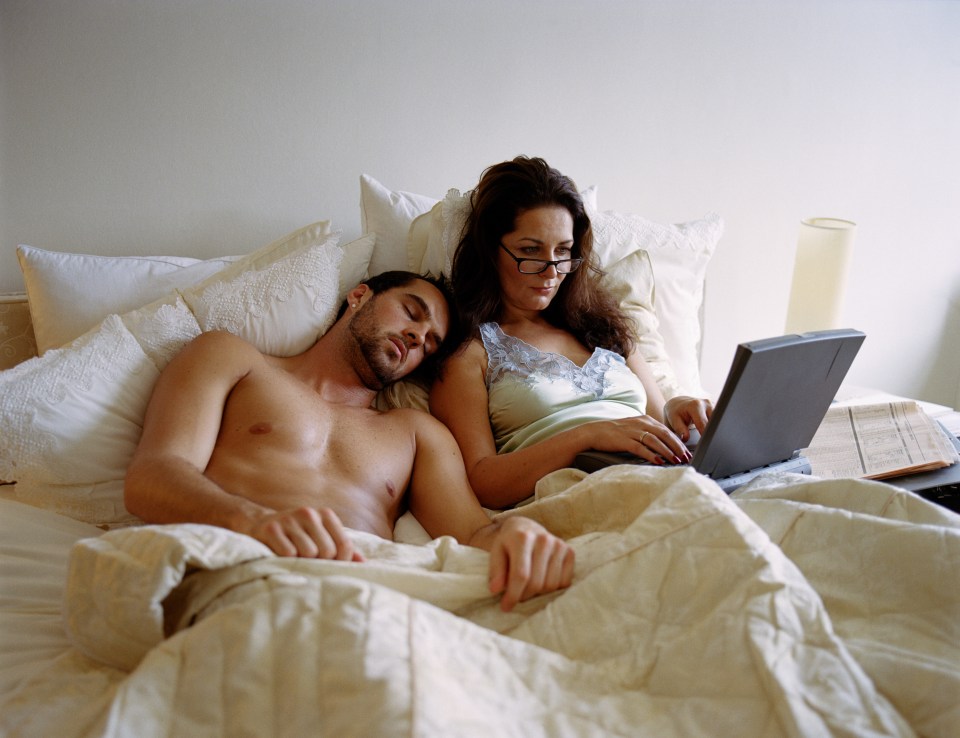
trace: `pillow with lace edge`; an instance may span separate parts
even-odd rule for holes
[[[133,520],[122,505],[122,479],[139,437],[142,419],[155,380],[174,353],[203,330],[232,329],[265,351],[293,354],[300,345],[313,340],[331,324],[345,292],[366,277],[366,264],[375,241],[371,236],[339,248],[337,235],[307,227],[254,253],[193,289],[176,293],[122,316],[110,316],[99,326],[63,349],[56,349],[0,374],[0,421],[7,430],[0,439],[0,478],[16,482],[4,495],[98,525],[122,525]],[[227,307],[218,303],[233,284],[250,306],[250,315],[237,322],[236,299],[232,296]],[[300,326],[283,334],[291,342],[284,346],[275,341],[257,345],[278,322]],[[200,307],[202,326],[185,297]],[[349,264],[344,257],[344,249],[352,255]]]

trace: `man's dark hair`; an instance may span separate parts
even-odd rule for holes
[[[436,287],[441,293],[446,303],[449,314],[449,325],[447,334],[435,352],[429,356],[408,376],[425,383],[428,388],[440,373],[440,369],[444,361],[464,340],[456,302],[453,298],[450,283],[443,277],[400,270],[392,270],[370,277],[362,282],[373,292],[374,298],[392,289],[406,286],[416,280],[422,280]],[[349,306],[345,299],[338,310],[337,319],[343,316]]]

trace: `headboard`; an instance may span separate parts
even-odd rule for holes
[[[0,295],[0,370],[7,369],[38,354],[26,293],[14,293],[7,295]]]

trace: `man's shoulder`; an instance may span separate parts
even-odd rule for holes
[[[177,357],[177,364],[184,365],[210,364],[225,369],[230,366],[243,365],[251,367],[265,360],[265,356],[254,346],[244,339],[225,331],[211,331],[202,333],[187,344]]]
[[[248,341],[238,336],[223,330],[215,330],[201,333],[186,346],[201,351],[219,351],[243,353],[253,355],[263,355],[255,346]]]
[[[396,407],[381,410],[371,407],[370,409],[385,419],[389,419],[393,421],[408,423],[428,422],[436,419],[427,411],[411,407]]]
[[[407,427],[417,432],[424,431],[430,431],[435,432],[439,429],[446,430],[446,426],[427,411],[421,409],[406,407],[402,407],[385,410],[375,410],[385,421]]]

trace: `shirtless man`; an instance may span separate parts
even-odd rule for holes
[[[347,294],[347,308],[330,329],[305,353],[285,358],[264,355],[245,340],[223,332],[206,333],[193,340],[170,362],[157,383],[145,417],[142,438],[126,475],[125,500],[128,511],[151,523],[195,522],[216,525],[252,536],[280,555],[363,561],[344,528],[362,530],[392,540],[393,525],[406,505],[431,536],[447,535],[490,552],[489,586],[505,610],[532,596],[569,586],[574,566],[573,549],[532,520],[516,516],[492,525],[470,489],[459,448],[446,427],[427,413],[406,408],[382,413],[369,407],[377,391],[403,377],[440,349],[449,328],[450,308],[445,296],[433,283],[410,273],[387,273],[358,286]]]

